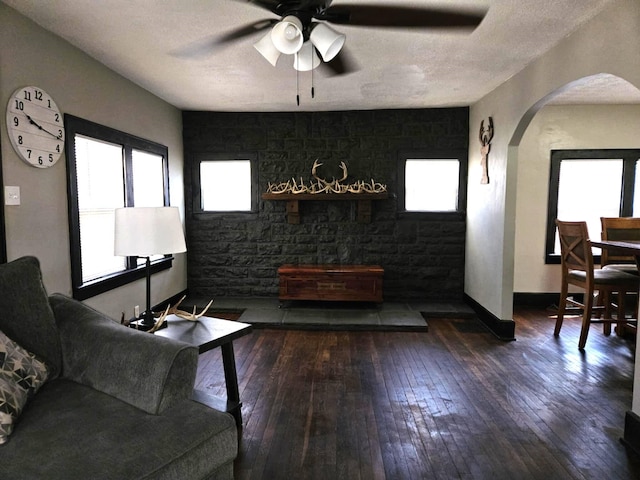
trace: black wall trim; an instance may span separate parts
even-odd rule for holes
[[[113,289],[120,287],[137,280],[146,278],[146,268],[144,264],[136,267],[136,268],[117,273],[109,277],[103,277],[93,282],[89,282],[81,287],[74,287],[73,292],[73,298],[79,300],[85,300],[92,297]],[[151,276],[161,271],[171,268],[174,260],[174,256],[169,256],[152,262],[150,270]]]
[[[561,150],[551,150],[551,164],[549,181],[547,223],[545,249],[545,264],[561,264],[560,255],[552,253],[554,249],[556,228],[555,221],[558,215],[558,197],[561,163],[566,160],[584,159],[603,160],[621,159],[623,163],[622,182],[622,194],[620,200],[619,216],[633,216],[633,204],[636,169],[636,163],[640,154],[638,149],[565,149]],[[594,263],[600,263],[600,255],[594,255]]]
[[[640,416],[631,411],[627,411],[625,417],[624,437],[621,439],[622,443],[640,457]]]
[[[559,298],[559,293],[536,293],[514,292],[513,298],[514,300],[514,305],[523,306],[547,307],[553,305],[557,305]]]
[[[515,324],[514,320],[503,320],[498,318],[465,293],[464,298],[465,302],[475,311],[479,318],[491,331],[497,337],[502,340],[509,341],[516,340],[515,335]]]
[[[557,307],[559,299],[559,293],[536,293],[514,292],[514,306],[528,306],[545,308],[550,307]],[[583,293],[573,293],[572,295],[576,300],[581,302],[584,296]]]

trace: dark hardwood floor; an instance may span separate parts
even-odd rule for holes
[[[256,329],[253,333],[234,342],[244,422],[235,471],[236,479],[392,479],[640,479],[640,459],[621,445],[625,412],[631,408],[635,341],[613,335],[605,337],[600,326],[593,324],[584,354],[578,351],[579,319],[566,318],[559,340],[552,335],[555,320],[543,310],[518,309],[515,316],[517,342],[503,342],[490,335],[477,320],[429,319],[429,332],[333,332]],[[225,393],[220,349],[202,354],[196,386],[218,396]]]

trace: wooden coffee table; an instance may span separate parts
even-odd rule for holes
[[[226,405],[222,404],[213,397],[201,391],[195,390],[192,398],[197,401],[228,412],[234,416],[238,427],[242,427],[241,406],[233,346],[233,340],[248,334],[252,331],[252,326],[249,324],[210,317],[201,317],[196,321],[185,320],[171,314],[167,319],[167,328],[156,331],[154,335],[181,341],[198,347],[200,354],[218,347],[221,347],[227,395]]]

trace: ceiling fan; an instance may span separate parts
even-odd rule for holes
[[[332,6],[332,0],[236,0],[267,10],[281,18],[279,19],[265,19],[237,28],[218,39],[218,43],[225,43],[254,34],[258,31],[270,29],[254,46],[274,67],[281,55],[294,55],[293,67],[299,71],[312,70],[321,65],[320,57],[334,74],[345,74],[355,70],[351,62],[346,60],[346,55],[337,56],[343,49],[346,36],[332,28],[328,24],[381,28],[390,28],[424,30],[436,28],[474,28],[479,25],[486,13],[486,9],[479,9],[460,11],[450,8],[407,6],[379,3],[372,4],[362,3],[340,3]]]

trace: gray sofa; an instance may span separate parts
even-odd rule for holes
[[[6,444],[0,446],[0,479],[88,480],[107,479],[233,479],[233,461],[237,454],[237,430],[232,416],[191,400],[198,359],[197,348],[127,328],[79,302],[61,295],[47,296],[42,281],[38,259],[25,257],[0,266],[0,331],[45,362],[49,369],[49,378],[24,407]]]

